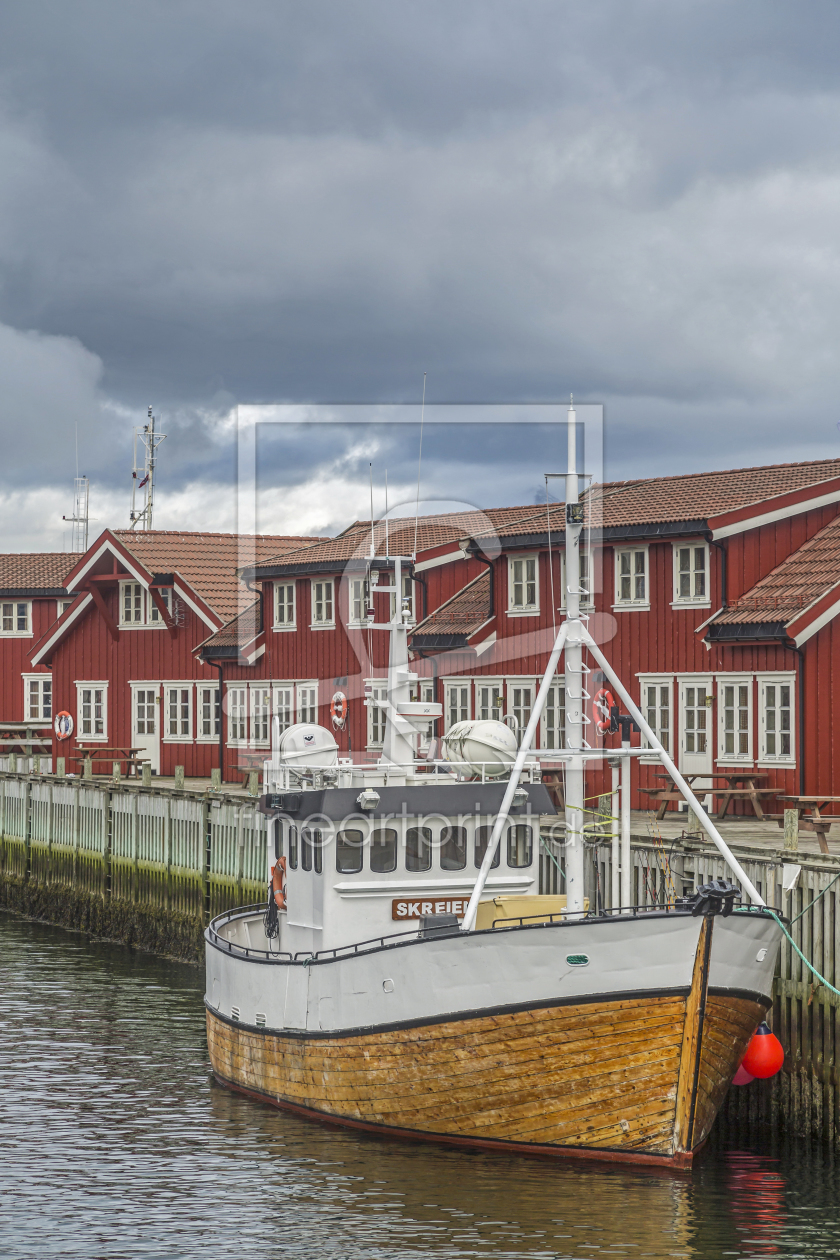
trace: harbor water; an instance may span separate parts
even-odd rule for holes
[[[196,969],[0,912],[0,1257],[126,1258],[357,1257],[517,1257],[679,1257],[717,1260],[721,1257],[840,1257],[840,1168],[829,1149],[803,1143],[774,1147],[758,1131],[736,1145],[716,1135],[691,1173],[675,1174],[457,1151],[379,1139],[310,1123],[230,1093],[212,1082],[205,1043],[202,974]]]

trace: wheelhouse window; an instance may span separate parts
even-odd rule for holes
[[[357,873],[362,871],[364,838],[362,830],[348,829],[337,833],[336,840],[336,870],[340,873]]]
[[[286,630],[295,628],[296,624],[295,591],[295,583],[276,583],[274,587],[275,601],[275,609],[274,622],[275,628]]]
[[[648,548],[616,549],[615,556],[615,566],[616,582],[615,603],[620,606],[649,605],[648,586]]]
[[[372,872],[383,873],[393,872],[396,868],[397,854],[397,831],[392,828],[381,828],[372,830],[370,848],[370,868]]]
[[[221,712],[218,687],[200,686],[198,690],[198,739],[203,740],[217,739],[220,731],[221,717]]]
[[[31,634],[31,602],[27,601],[4,602],[0,606],[0,626],[4,636],[14,637]]]
[[[24,681],[26,705],[25,707],[27,720],[36,720],[49,721],[52,717],[52,681],[50,675],[24,677]]]
[[[513,868],[521,868],[530,866],[532,862],[533,843],[532,838],[533,834],[531,826],[518,824],[508,827],[507,850],[507,866]]]
[[[458,826],[446,826],[441,830],[440,847],[440,870],[452,871],[465,869],[466,863],[467,839],[466,828]]]
[[[510,557],[508,564],[508,611],[513,612],[539,612],[538,558],[536,555],[519,557]]]
[[[297,827],[290,824],[288,834],[288,864],[291,869],[297,869],[299,858],[299,835]]]
[[[475,833],[474,854],[474,865],[477,870],[481,867],[493,832],[493,826],[484,825],[477,828]],[[491,869],[499,867],[500,861],[500,852],[501,846],[500,841],[496,847],[495,853],[491,865]]]
[[[332,579],[325,580],[313,580],[311,584],[311,623],[313,628],[322,628],[334,625],[333,599],[334,595],[334,584]]]
[[[794,680],[792,676],[787,678],[759,678],[759,726],[760,730],[759,755],[762,762],[784,762],[793,763],[795,758],[794,727]]]
[[[718,678],[719,739],[718,760],[752,760],[752,678]]]
[[[318,874],[322,873],[323,853],[322,833],[319,829],[303,828],[300,833],[301,847],[301,866],[304,871],[314,870]]]
[[[709,601],[708,586],[708,545],[704,543],[676,544],[673,552],[674,574],[674,602],[688,604],[705,604]]]
[[[406,871],[425,871],[431,869],[432,845],[432,833],[429,827],[411,827],[406,829]]]

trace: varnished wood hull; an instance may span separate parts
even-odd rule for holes
[[[221,1083],[269,1103],[332,1123],[396,1136],[469,1146],[497,1147],[538,1155],[573,1156],[685,1167],[705,1139],[748,1040],[762,1016],[763,1006],[746,996],[707,994],[702,947],[690,992],[560,1004],[352,1034],[280,1034],[240,1025],[207,1008],[208,1041],[214,1074]]]

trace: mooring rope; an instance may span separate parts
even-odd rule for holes
[[[800,918],[809,910],[815,906],[816,902],[825,894],[840,877],[840,871],[827,885],[825,888],[818,893],[809,904],[804,907],[799,913],[791,919],[791,923],[795,923]]]
[[[800,958],[809,970],[820,982],[823,985],[836,995],[840,997],[840,990],[833,985],[823,976],[816,969],[813,965],[806,957],[794,940],[792,936],[776,913],[769,907],[764,907],[767,911],[775,920]]]

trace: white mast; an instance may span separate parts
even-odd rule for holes
[[[130,514],[131,528],[135,529],[139,523],[144,531],[153,529],[154,483],[157,448],[165,438],[165,434],[156,432],[156,419],[149,405],[147,423],[142,430],[134,429],[134,455],[131,510]],[[136,496],[138,488],[145,491],[143,509],[136,509]],[[137,464],[138,439],[143,449],[143,458],[142,465]],[[138,481],[138,474],[142,475]]]
[[[579,501],[579,485],[576,464],[576,415],[572,401],[569,406],[567,425],[567,466],[565,493],[566,640],[565,645],[565,712],[566,746],[571,753],[582,752],[584,747],[585,704],[588,694],[583,684],[584,676],[582,645],[583,627],[580,618],[580,597],[581,593],[579,547],[583,523],[583,508]],[[584,803],[584,758],[572,756],[566,768],[565,793],[565,810],[566,832],[565,865],[567,901],[567,912],[582,912],[584,908],[584,850],[583,843]]]

